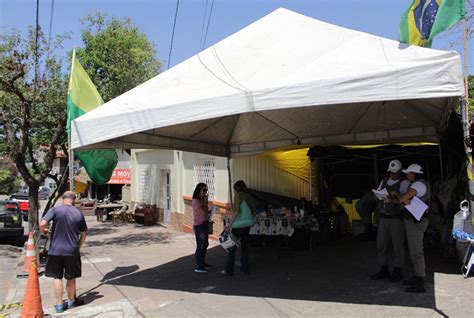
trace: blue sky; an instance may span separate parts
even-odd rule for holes
[[[214,0],[212,15],[207,35],[206,47],[212,45],[276,9],[283,7],[326,22],[392,39],[397,39],[400,17],[412,0],[257,0]],[[95,11],[106,11],[113,17],[129,17],[148,37],[154,44],[157,51],[157,57],[163,62],[164,70],[168,62],[168,58],[176,0],[54,0],[52,35],[72,32],[72,39],[65,43],[67,49],[81,46],[80,33],[80,19]],[[171,61],[171,67],[201,51],[201,39],[203,35],[203,23],[206,5],[206,0],[180,0]],[[24,30],[35,23],[35,10],[36,0],[0,0],[0,32],[13,28]],[[50,21],[52,0],[40,0],[40,24],[48,35]],[[462,45],[451,47],[449,43],[454,38],[443,34],[434,39],[433,49],[456,50],[462,54]],[[474,52],[471,40],[468,53],[473,61]],[[207,0],[208,13],[213,0]],[[470,66],[470,74],[474,73],[474,68]]]

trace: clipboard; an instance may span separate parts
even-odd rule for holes
[[[414,216],[417,221],[420,221],[421,218],[428,208],[428,205],[427,205],[421,200],[416,196],[414,196],[411,200],[410,204],[406,205],[405,206],[406,209]]]

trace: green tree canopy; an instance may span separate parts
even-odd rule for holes
[[[142,31],[132,24],[131,20],[127,18],[123,19],[109,18],[106,13],[96,13],[86,17],[82,22],[83,26],[82,37],[85,47],[76,49],[77,57],[90,77],[105,102],[135,87],[158,74],[161,64],[156,58],[156,52],[152,44],[147,38]]]

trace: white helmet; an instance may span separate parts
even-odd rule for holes
[[[387,171],[395,173],[399,172],[402,168],[402,165],[400,161],[395,159],[396,160],[392,160],[389,164]]]
[[[418,164],[414,163],[414,164],[409,165],[407,169],[403,169],[402,172],[405,173],[409,173],[411,172],[419,174],[423,174],[423,172],[422,167]]]

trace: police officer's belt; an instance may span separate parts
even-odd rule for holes
[[[397,215],[393,215],[380,213],[380,218],[396,219],[400,219],[402,218],[401,214]]]

